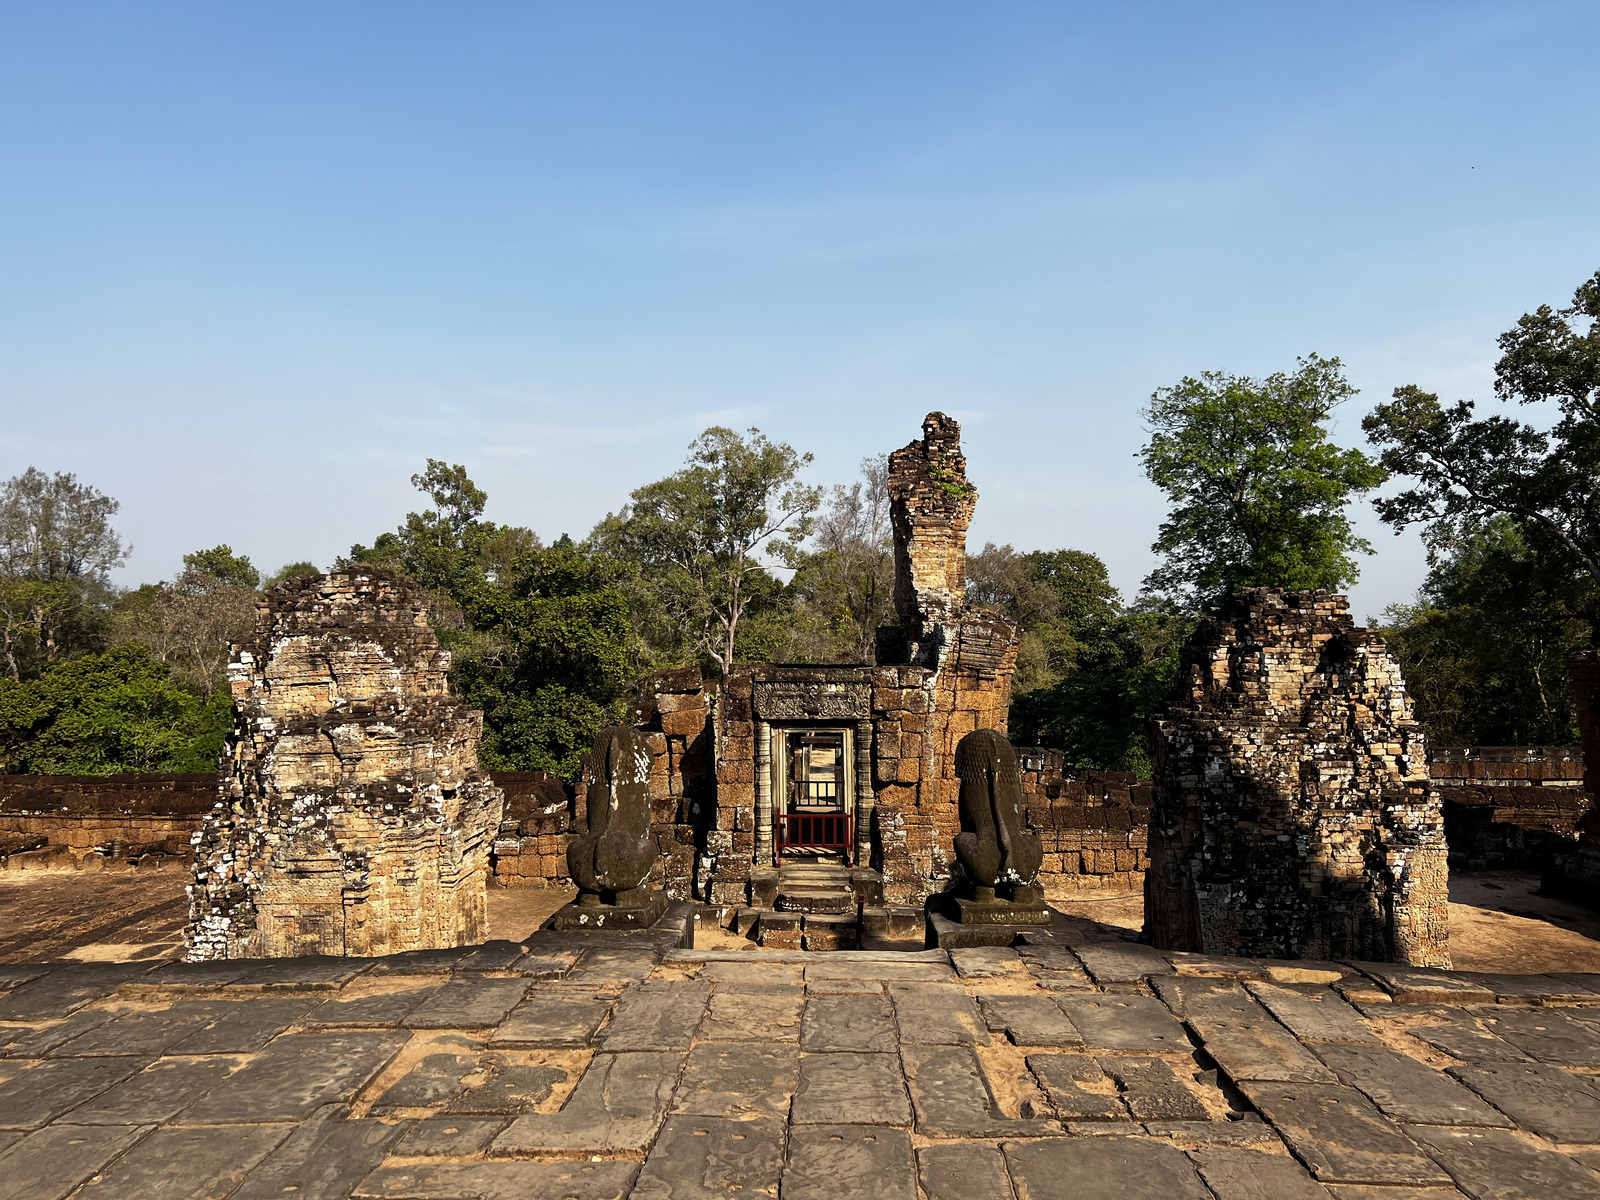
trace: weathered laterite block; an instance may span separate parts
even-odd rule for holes
[[[1175,692],[1153,725],[1154,791],[1146,881],[1146,934],[1158,948],[1249,956],[1365,960],[1448,967],[1447,860],[1440,803],[1429,785],[1426,747],[1399,670],[1379,635],[1353,624],[1344,596],[1247,588],[1207,614],[1184,649]]]
[[[417,585],[389,571],[361,569],[290,581],[271,590],[260,603],[254,638],[234,647],[229,673],[235,724],[222,763],[219,800],[198,836],[187,938],[190,960],[315,954],[368,956],[481,942],[487,935],[485,886],[489,852],[502,820],[503,796],[477,765],[482,716],[448,694],[448,659],[428,623],[426,599]],[[561,838],[548,834],[548,849],[531,847],[538,859],[552,858]]]

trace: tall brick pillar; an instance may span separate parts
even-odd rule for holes
[[[482,716],[448,694],[448,659],[428,623],[425,596],[411,580],[374,568],[290,581],[271,590],[260,604],[254,637],[234,648],[229,672],[235,725],[222,762],[221,797],[199,836],[187,939],[190,960],[317,954],[365,956],[476,943],[485,939],[488,853],[502,815],[503,796],[477,765]]]
[[[922,438],[890,454],[888,479],[895,550],[895,604],[899,627],[881,639],[875,709],[874,780],[886,820],[878,823],[903,842],[922,882],[907,898],[919,900],[944,886],[955,863],[953,840],[960,827],[955,749],[962,738],[977,729],[1006,730],[1017,647],[1016,630],[998,614],[966,605],[966,536],[979,494],[967,478],[958,422],[937,411],[924,418]],[[880,844],[879,852],[888,862],[889,846]]]
[[[1343,596],[1247,588],[1209,612],[1184,648],[1175,692],[1153,724],[1154,778],[1145,931],[1163,949],[1282,958],[1338,958],[1448,966],[1447,859],[1440,802],[1429,785],[1426,748],[1397,664],[1377,634],[1354,625]]]

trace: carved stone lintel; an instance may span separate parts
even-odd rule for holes
[[[807,719],[852,721],[867,720],[871,714],[871,683],[832,683],[789,681],[757,681],[754,686],[754,707],[757,718],[766,721],[803,720]]]

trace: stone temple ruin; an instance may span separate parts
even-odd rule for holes
[[[1448,967],[1447,861],[1440,804],[1429,788],[1426,747],[1397,666],[1377,635],[1354,625],[1343,597],[1247,588],[1208,615],[1184,649],[1174,697],[1154,726],[1155,781],[1146,890],[1146,933],[1160,949],[1278,958],[1351,959]]]
[[[1005,735],[1018,636],[1002,617],[967,604],[965,538],[976,502],[954,420],[931,413],[919,438],[891,455],[888,476],[894,539],[896,624],[879,631],[874,662],[842,665],[737,664],[715,681],[690,668],[658,672],[638,684],[631,726],[603,730],[575,789],[539,776],[537,803],[502,812],[501,793],[475,765],[481,718],[448,696],[442,653],[413,584],[381,571],[350,572],[279,586],[262,605],[255,640],[236,648],[231,674],[236,712],[219,803],[198,838],[189,940],[193,959],[308,953],[362,955],[472,943],[485,937],[485,880],[576,883],[580,897],[553,918],[557,929],[649,928],[672,901],[701,901],[712,918],[768,948],[813,950],[1003,945],[1050,920],[1044,889],[1079,879],[1135,888],[1146,865],[1147,934],[1160,948],[1271,957],[1353,958],[1425,965],[1447,964],[1444,831],[1423,742],[1396,666],[1375,634],[1354,627],[1341,597],[1251,589],[1210,614],[1185,649],[1178,691],[1155,727],[1156,778],[1148,785],[1106,774],[1067,782],[1049,751],[1016,751]]]
[[[425,599],[418,586],[387,571],[362,569],[291,581],[272,589],[260,604],[254,638],[234,648],[229,671],[236,721],[223,760],[221,800],[197,837],[188,940],[190,960],[313,954],[367,956],[480,942],[487,937],[485,882],[490,844],[501,820],[502,796],[477,766],[481,716],[450,696],[445,682],[449,661],[428,623]]]

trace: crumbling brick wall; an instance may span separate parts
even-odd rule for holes
[[[1353,624],[1344,596],[1247,588],[1208,613],[1184,648],[1175,692],[1154,724],[1154,785],[1146,895],[1146,932],[1160,948],[1272,957],[1348,958],[1448,966],[1447,864],[1440,804],[1429,786],[1425,743],[1396,663],[1377,634]]]
[[[223,760],[220,802],[205,824],[197,848],[188,939],[191,960],[308,954],[375,955],[480,942],[487,934],[485,887],[490,844],[500,825],[503,797],[477,766],[482,716],[448,694],[448,659],[428,623],[426,599],[418,585],[389,571],[362,568],[282,583],[260,601],[254,638],[234,647],[229,672],[235,723]]]
[[[1583,787],[1583,755],[1577,747],[1430,747],[1430,781],[1441,800],[1451,869],[1539,868],[1576,841],[1578,824],[1590,809],[1590,797]]]
[[[118,865],[145,867],[186,864],[190,857],[190,839],[216,800],[216,775],[151,773],[102,776],[0,776],[0,866],[13,869],[37,867],[78,869]]]

